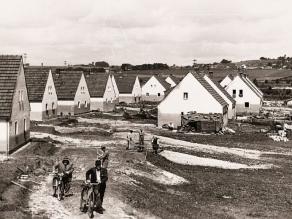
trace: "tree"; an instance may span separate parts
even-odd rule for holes
[[[132,67],[132,65],[127,63],[123,63],[121,66],[121,69],[124,71],[132,70],[133,65]]]
[[[223,59],[222,59],[220,63],[223,64],[228,64],[232,62],[231,60]]]
[[[260,57],[260,60],[264,61],[262,60],[268,60],[269,58],[264,57]]]
[[[109,67],[109,64],[107,62],[103,61],[97,61],[99,62],[95,62],[95,65],[96,67],[105,68]]]

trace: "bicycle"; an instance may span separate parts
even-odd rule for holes
[[[81,192],[80,205],[80,211],[85,213],[87,212],[89,216],[89,218],[93,218],[94,216],[93,212],[101,203],[98,204],[98,199],[100,203],[99,193],[97,194],[95,194],[94,190],[94,186],[98,186],[101,184],[97,183],[86,183],[82,185],[83,188]]]
[[[53,184],[53,189],[54,193],[59,201],[61,201],[63,198],[65,193],[68,193],[71,187],[71,183],[70,182],[64,183],[63,177],[64,179],[64,173],[54,173]]]

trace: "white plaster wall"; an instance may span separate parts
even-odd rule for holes
[[[220,83],[220,85],[224,88],[230,84],[232,80],[231,79],[229,76],[226,76]]]
[[[104,93],[103,98],[105,102],[112,102],[116,100],[115,92],[114,89],[115,89],[112,82],[111,76],[109,76],[107,81],[106,88]]]
[[[176,85],[176,84],[169,76],[164,80],[171,85],[171,87],[177,86]]]
[[[103,98],[91,98],[90,101],[91,101],[90,106],[90,110],[92,111],[94,110],[103,111],[103,105],[104,101]]]
[[[223,113],[223,108],[211,94],[197,81],[190,72],[176,87],[158,106],[159,111],[162,113],[175,114],[179,114],[182,112],[186,113],[191,111],[195,111],[199,113]],[[184,100],[183,96],[184,92],[188,92],[188,99]]]
[[[142,95],[145,96],[146,96],[146,93],[149,93],[150,96],[153,95],[157,96],[159,92],[162,97],[164,94],[165,89],[153,75],[144,85],[142,88]]]
[[[80,102],[80,104],[85,104],[85,100],[88,104],[88,108],[89,107],[90,101],[90,96],[86,81],[84,75],[82,74],[77,90],[75,96],[74,101],[75,105],[78,105],[78,102]],[[84,90],[81,90],[81,87],[84,87]]]
[[[136,77],[132,92],[133,97],[141,97],[142,95],[142,89],[140,84],[139,79],[140,78]]]
[[[0,153],[7,152],[8,144],[7,140],[8,134],[8,125],[9,123],[5,121],[0,121]]]
[[[251,104],[261,104],[261,98],[255,94],[255,92],[238,76],[236,76],[230,84],[225,88],[228,93],[233,97],[232,93],[235,88],[236,92],[236,96],[234,99],[236,100],[236,104],[245,104],[243,103],[248,102]],[[239,90],[243,90],[243,97],[239,97]]]
[[[115,95],[115,99],[118,99],[119,97],[119,92],[116,82],[114,75],[111,76],[111,77],[114,90]]]
[[[31,107],[30,116],[31,120],[36,121],[42,121],[42,117],[43,105],[41,102],[30,102],[30,109]]]
[[[48,110],[52,110],[54,106],[55,111],[56,110],[57,110],[58,101],[55,86],[52,75],[51,70],[50,71],[48,77],[48,78],[45,90],[43,97],[42,104],[42,110],[45,111],[46,111],[46,104],[48,104]],[[52,89],[50,91],[52,94],[49,93],[49,88],[51,85]]]

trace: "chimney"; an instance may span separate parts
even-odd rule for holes
[[[212,79],[213,79],[213,71],[209,71],[209,74],[208,72],[209,76],[208,74],[209,78]]]

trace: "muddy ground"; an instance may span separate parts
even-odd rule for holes
[[[9,175],[1,176],[0,187],[2,189],[0,218],[59,218],[89,218],[79,211],[79,203],[81,187],[85,177],[86,170],[94,165],[98,148],[102,145],[106,145],[110,151],[109,179],[106,192],[104,206],[106,210],[103,215],[95,213],[95,218],[292,218],[292,146],[291,141],[284,143],[274,142],[262,133],[258,132],[243,132],[230,135],[200,135],[175,133],[155,128],[154,124],[134,120],[128,121],[123,120],[121,115],[92,113],[67,119],[58,119],[42,123],[34,124],[32,130],[32,142],[12,156],[11,160],[5,161],[0,165],[3,175],[9,170]],[[60,202],[51,196],[51,175],[52,165],[66,155],[70,157],[75,166],[74,178],[70,194]],[[126,151],[126,136],[129,129],[138,130],[144,128],[146,133],[145,140],[147,152]],[[17,170],[19,166],[23,168],[27,165],[31,171],[30,179],[41,184],[29,182],[20,182],[34,191],[30,192],[11,185],[10,181],[18,175]],[[159,136],[161,145],[166,149],[161,155],[154,155],[151,150],[150,140],[153,135]],[[193,165],[200,159],[205,166]],[[169,157],[173,154],[181,157],[177,163],[175,157]],[[17,196],[22,203],[14,204]],[[240,165],[245,168],[235,169]]]

